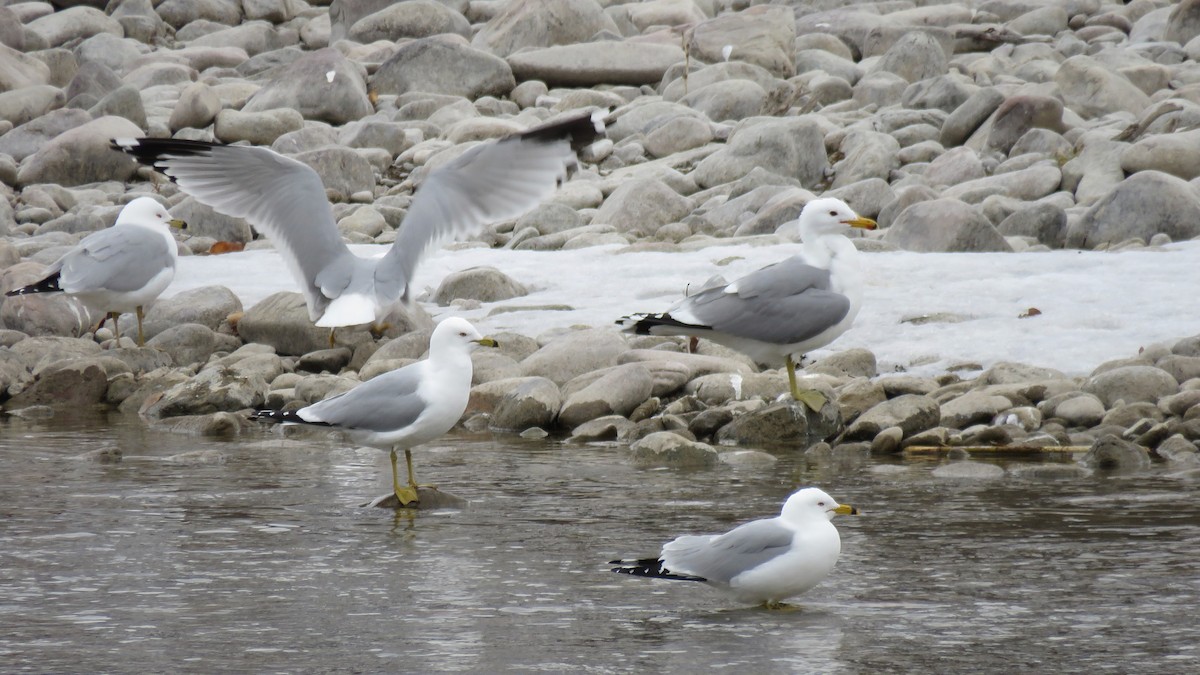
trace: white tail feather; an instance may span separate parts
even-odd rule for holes
[[[374,299],[361,294],[350,293],[339,296],[329,303],[320,319],[315,323],[319,327],[327,327],[332,328],[370,323],[376,321],[376,308]]]

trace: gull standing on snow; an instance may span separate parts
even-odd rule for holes
[[[307,165],[263,147],[229,145],[170,139],[113,139],[113,146],[171,177],[183,191],[222,214],[243,218],[274,241],[304,293],[311,319],[319,326],[332,328],[376,322],[400,299],[408,301],[414,271],[423,253],[449,240],[473,234],[485,224],[521,215],[551,195],[577,163],[574,149],[590,144],[604,131],[601,111],[574,116],[476,146],[429,173],[415,193],[393,247],[379,260],[354,256],[341,240],[320,176]]]
[[[114,226],[88,235],[46,270],[46,276],[36,283],[6,292],[6,296],[62,292],[78,299],[94,314],[102,314],[97,331],[106,319],[112,318],[115,336],[120,339],[118,318],[122,312],[135,312],[138,325],[138,345],[144,346],[143,318],[145,306],[154,301],[173,281],[177,256],[177,244],[168,227],[187,227],[182,220],[172,218],[165,208],[151,197],[140,197],[130,202],[121,211]]]
[[[778,517],[747,522],[722,535],[690,535],[682,536],[664,545],[660,557],[628,561],[622,560],[611,561],[614,572],[644,577],[703,582],[731,593],[737,600],[778,608],[785,599],[801,594],[815,586],[831,572],[840,554],[840,536],[831,521],[835,515],[857,515],[856,508],[838,503],[821,489],[805,488],[791,495],[786,501]]]
[[[786,367],[792,396],[816,411],[825,405],[826,397],[814,390],[798,390],[793,356],[827,345],[850,328],[861,306],[862,282],[857,260],[858,251],[844,233],[846,227],[874,229],[875,221],[858,215],[841,200],[825,197],[807,202],[799,217],[802,253],[759,270],[729,283],[710,281],[705,287],[675,304],[664,314],[635,314],[617,321],[628,332],[646,335],[679,335],[706,338],[746,354],[759,363],[774,365],[782,362]]]
[[[257,411],[250,418],[283,423],[322,426],[346,432],[354,442],[390,451],[394,493],[403,507],[418,502],[418,486],[412,468],[411,447],[436,439],[447,432],[460,420],[468,402],[472,377],[471,352],[479,346],[498,347],[496,340],[484,337],[465,319],[454,317],[442,320],[430,336],[429,358],[377,376],[344,393],[294,411]],[[397,477],[397,448],[404,450],[408,475],[408,487],[402,487]]]

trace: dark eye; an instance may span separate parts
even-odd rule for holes
[[[467,335],[468,334],[464,332],[460,332],[459,335],[462,337],[466,337]]]
[[[817,505],[822,507],[825,506],[825,502],[821,501],[820,503],[819,501]]]
[[[838,212],[836,211],[830,211],[829,214],[831,216],[836,217],[838,216]]]

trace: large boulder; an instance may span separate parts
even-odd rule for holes
[[[325,48],[299,57],[250,98],[243,108],[243,112],[259,112],[277,108],[290,108],[299,111],[305,119],[323,121],[335,125],[341,125],[373,113],[373,107],[368,97],[364,71],[335,49]]]
[[[728,58],[755,64],[782,78],[795,76],[795,44],[796,32],[792,9],[788,7],[762,5],[738,12],[725,14],[698,24],[692,31],[689,45],[692,56],[710,63],[725,60],[724,49],[732,45]]]
[[[936,199],[913,204],[900,213],[885,233],[884,240],[906,250],[922,252],[959,252],[1008,251],[1012,249],[987,218],[969,205],[955,199]]]
[[[1092,248],[1102,244],[1116,244],[1134,236],[1147,241],[1155,234],[1164,233],[1176,241],[1188,239],[1200,235],[1200,192],[1191,184],[1177,177],[1155,171],[1142,171],[1119,183],[1102,198],[1090,207],[1076,225],[1069,228],[1066,241],[1067,247]]]
[[[559,385],[579,375],[606,367],[617,365],[617,359],[627,348],[624,339],[615,331],[604,327],[571,332],[555,339],[522,361],[522,369],[526,375],[545,377]]]
[[[600,31],[618,32],[617,26],[595,0],[509,0],[475,35],[472,41],[473,46],[504,58],[524,49],[566,45],[587,42]]]
[[[400,46],[373,74],[370,81],[371,90],[381,94],[401,94],[418,91],[459,96],[475,99],[484,96],[507,96],[516,84],[511,67],[507,62],[496,56],[453,40],[430,38],[410,41]]]
[[[365,44],[381,40],[398,41],[407,38],[423,38],[443,34],[456,34],[468,38],[471,33],[470,24],[462,14],[441,3],[430,0],[404,0],[381,9],[360,19],[349,28],[348,39]]]
[[[1091,56],[1077,55],[1066,60],[1056,70],[1054,80],[1067,107],[1085,118],[1101,117],[1114,112],[1127,112],[1139,117],[1151,102],[1150,97],[1123,75],[1112,71]]]
[[[605,371],[588,384],[577,391],[568,395],[559,414],[559,424],[568,428],[573,428],[590,420],[613,414],[626,416],[651,396],[654,380],[648,368],[638,362],[614,367]],[[564,388],[570,391],[572,382]],[[581,377],[588,378],[590,374]]]
[[[597,42],[562,45],[530,50],[510,55],[507,59],[517,80],[540,80],[551,86],[586,87],[603,84],[618,85],[658,84],[669,68],[685,59],[683,51],[678,45],[628,41],[623,43]]]
[[[593,224],[611,224],[620,231],[635,233],[639,236],[652,236],[661,226],[681,220],[694,209],[693,201],[682,196],[659,180],[628,180],[611,193],[592,219]]]
[[[106,116],[66,131],[49,141],[20,167],[17,178],[19,184],[52,183],[69,186],[113,180],[126,181],[136,173],[137,163],[123,153],[110,149],[110,138],[142,136],[141,128],[123,117]]]
[[[813,187],[824,179],[829,166],[825,149],[823,127],[817,120],[804,117],[779,119],[751,120],[742,123],[730,138],[725,147],[702,160],[693,173],[696,182],[703,187],[712,187],[737,180],[758,166],[776,174],[797,179],[804,187]]]

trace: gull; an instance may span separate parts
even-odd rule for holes
[[[428,358],[377,376],[344,393],[294,411],[259,410],[251,415],[251,419],[290,424],[302,424],[327,427],[345,432],[353,441],[390,452],[394,493],[402,507],[417,503],[419,486],[413,474],[411,448],[435,439],[446,433],[459,421],[467,405],[472,379],[471,352],[479,346],[497,347],[497,341],[483,336],[465,319],[452,317],[441,321],[432,332]],[[408,473],[408,487],[401,487],[397,472],[397,449],[403,449]]]
[[[186,224],[181,220],[172,218],[165,208],[151,197],[140,197],[129,202],[119,214],[115,226],[92,233],[47,268],[45,277],[33,284],[6,292],[6,296],[20,296],[42,293],[64,293],[81,301],[91,314],[103,314],[96,330],[108,319],[112,319],[116,338],[120,338],[118,319],[122,312],[135,312],[138,324],[138,346],[145,345],[143,326],[144,307],[154,301],[169,285],[174,278],[177,255],[177,244],[168,227],[185,228]]]
[[[810,487],[797,491],[787,499],[778,517],[751,521],[721,535],[684,535],[666,544],[657,558],[611,561],[614,572],[644,577],[702,582],[731,593],[737,600],[777,608],[782,607],[783,600],[806,592],[828,576],[838,559],[841,547],[839,533],[830,520],[836,515],[857,515],[857,509],[837,502],[822,490]]]
[[[478,144],[430,173],[417,189],[392,247],[381,258],[369,259],[353,255],[341,240],[320,176],[307,165],[263,147],[226,145],[173,139],[112,139],[113,147],[166,174],[193,198],[221,213],[246,220],[274,242],[304,294],[311,320],[320,327],[333,328],[377,322],[400,300],[409,300],[414,271],[423,253],[452,239],[472,235],[486,224],[519,216],[549,197],[577,164],[574,148],[592,143],[603,131],[602,111],[572,116],[491,142]]]
[[[759,363],[786,365],[792,397],[818,412],[826,403],[825,396],[813,389],[799,390],[796,380],[794,356],[827,345],[849,329],[861,306],[862,283],[855,246],[843,233],[847,227],[874,229],[876,221],[858,215],[841,200],[825,197],[807,202],[799,217],[802,253],[727,283],[719,277],[709,281],[700,290],[680,300],[665,313],[629,315],[616,322],[628,332],[644,335],[681,335],[709,339],[746,354]]]

